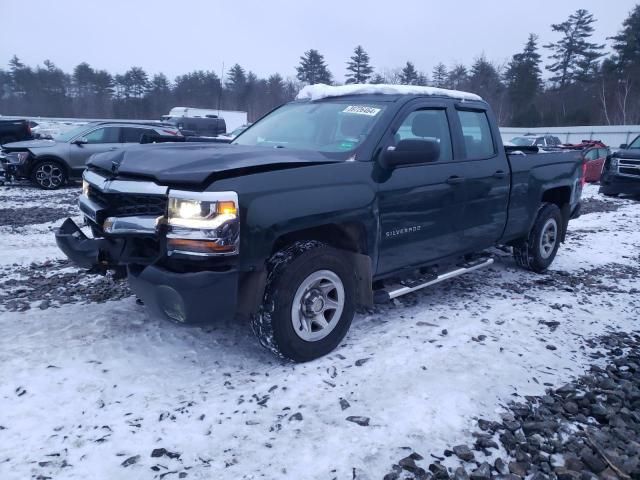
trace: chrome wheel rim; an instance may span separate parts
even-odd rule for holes
[[[321,270],[311,274],[301,283],[296,292],[292,303],[291,318],[294,331],[302,340],[310,342],[318,341],[329,335],[337,325],[343,312],[345,300],[345,293],[342,281],[334,272],[327,270]]]
[[[45,163],[38,167],[35,173],[35,178],[39,185],[46,188],[54,188],[59,187],[62,183],[64,178],[64,174],[61,167],[55,164]]]
[[[540,253],[543,259],[547,259],[550,257],[556,245],[558,235],[558,227],[557,223],[555,219],[551,218],[544,224],[541,235],[540,240]]]

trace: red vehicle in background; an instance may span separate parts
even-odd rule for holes
[[[606,157],[610,154],[610,150],[604,143],[599,140],[584,140],[578,144],[564,144],[560,147],[564,149],[580,150],[586,166],[585,173],[585,181],[591,183],[599,182]]]

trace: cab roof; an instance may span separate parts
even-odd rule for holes
[[[297,96],[297,100],[309,100],[313,101],[331,97],[338,97],[356,95],[372,95],[376,94],[389,95],[425,95],[447,97],[460,100],[479,101],[484,100],[479,96],[472,93],[433,87],[408,85],[372,84],[354,84],[337,86],[333,86],[322,84],[307,85],[301,90]]]

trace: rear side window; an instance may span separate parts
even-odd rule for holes
[[[155,133],[150,129],[140,128],[126,127],[122,127],[122,143],[140,143],[142,135],[146,134],[150,134]]]
[[[486,112],[482,111],[474,111],[458,110],[457,112],[460,120],[466,152],[466,159],[478,159],[487,158],[496,154],[490,127]]]
[[[452,161],[452,145],[449,126],[445,110],[439,109],[421,109],[409,113],[405,118],[395,134],[394,145],[401,140],[410,139],[415,139],[434,140],[440,144],[440,156],[438,161]]]

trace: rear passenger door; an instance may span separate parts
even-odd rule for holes
[[[463,217],[464,227],[463,240],[467,251],[472,252],[494,245],[501,237],[506,223],[510,189],[510,169],[504,149],[498,150],[497,131],[493,131],[491,125],[498,125],[490,121],[489,112],[482,109],[470,109],[458,107],[455,114],[456,128],[460,128],[462,143],[466,200]]]
[[[418,101],[407,104],[398,115],[383,138],[381,152],[394,147],[402,139],[435,139],[440,145],[440,158],[434,162],[401,166],[389,171],[381,169],[381,175],[375,179],[379,182],[378,193],[378,203],[380,227],[380,237],[376,274],[384,274],[427,263],[436,263],[440,259],[454,255],[465,248],[461,243],[464,226],[462,221],[465,202],[465,190],[462,164],[456,161],[455,145],[451,135],[450,116],[454,114],[449,103]]]

